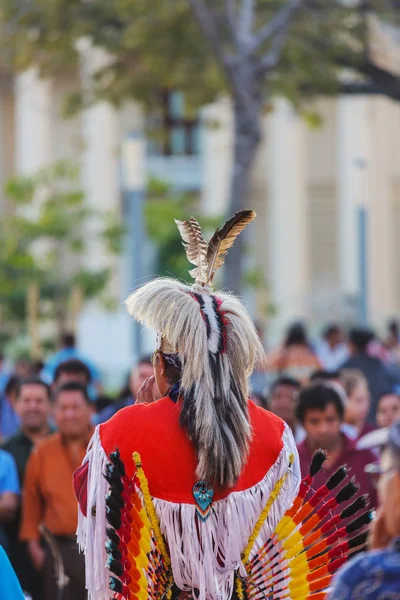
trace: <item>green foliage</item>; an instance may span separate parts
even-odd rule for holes
[[[79,60],[76,43],[84,37],[92,38],[94,44],[105,49],[116,58],[108,67],[100,69],[95,75],[90,97],[83,97],[79,90],[75,90],[65,104],[64,108],[69,115],[88,102],[104,96],[117,104],[132,97],[152,107],[159,104],[161,89],[181,89],[185,91],[189,110],[191,106],[198,106],[214,98],[221,89],[222,79],[214,62],[209,60],[208,46],[192,16],[186,0],[136,0],[132,2],[128,0],[97,0],[91,3],[84,0],[36,0],[30,4],[22,0],[0,0],[0,45],[2,60],[8,68],[22,70],[31,65],[37,65],[44,74],[54,73],[76,69]],[[197,79],[202,85],[192,85]]]
[[[39,66],[44,74],[76,69],[78,62],[77,42],[83,38],[90,38],[95,46],[105,49],[113,58],[110,64],[95,73],[90,96],[83,97],[80,90],[75,90],[65,103],[66,112],[71,115],[87,103],[103,96],[117,104],[128,98],[135,98],[149,108],[158,107],[161,97],[160,92],[166,88],[184,91],[188,113],[229,89],[230,83],[225,81],[225,75],[220,72],[217,61],[211,60],[212,50],[194,17],[188,0],[98,0],[91,2],[84,0],[37,0],[28,3],[24,0],[0,0],[1,63],[8,69],[24,69],[31,65]],[[297,104],[304,97],[337,93],[340,86],[340,75],[344,58],[347,65],[362,70],[365,63],[366,12],[349,3],[336,0],[313,0],[295,14],[279,64],[265,80],[267,95],[277,93],[285,95]],[[222,49],[233,58],[237,52],[226,17],[226,0],[214,0],[210,3],[215,13],[220,15],[218,33]],[[287,0],[259,0],[254,2],[254,34],[268,23]],[[375,0],[368,3],[372,10],[381,17],[396,22],[400,21],[399,11],[391,7],[391,1]],[[270,38],[256,50],[254,58],[267,52],[271,43]]]
[[[256,267],[252,269],[247,269],[244,274],[244,283],[249,287],[255,289],[267,289],[267,283],[265,278],[265,274],[263,272],[259,267]]]
[[[40,317],[63,322],[67,319],[69,297],[74,286],[79,286],[85,299],[97,297],[104,291],[111,276],[109,268],[87,269],[82,265],[82,255],[86,253],[89,223],[91,232],[90,241],[99,244],[109,256],[121,253],[124,230],[114,214],[99,211],[89,207],[79,185],[79,173],[75,165],[64,161],[47,168],[30,178],[16,177],[7,182],[5,191],[10,209],[0,217],[0,321],[10,329],[23,331],[26,314],[26,291],[29,284],[36,281],[40,288]]]
[[[158,275],[165,276],[173,276],[185,281],[191,280],[188,273],[191,267],[184,252],[174,219],[184,220],[193,216],[199,219],[205,236],[209,230],[213,230],[218,226],[220,219],[207,217],[199,215],[198,199],[193,195],[175,192],[172,187],[164,182],[154,179],[149,181],[148,190],[148,200],[145,206],[145,217],[147,230],[149,237],[155,244],[157,248],[157,259],[156,270]]]

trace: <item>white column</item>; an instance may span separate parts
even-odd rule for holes
[[[270,246],[269,259],[269,279],[270,299],[276,310],[276,316],[272,319],[270,335],[276,337],[289,322],[307,316],[309,284],[307,209],[307,193],[305,131],[305,125],[286,100],[281,99],[276,103],[274,111],[269,120],[269,163],[268,167],[269,177],[268,185],[269,211],[267,228]]]
[[[393,161],[397,160],[390,149],[394,147],[393,114],[396,106],[392,101],[382,97],[358,97],[343,97],[339,99],[339,257],[341,290],[344,298],[356,300],[354,319],[359,317],[360,296],[364,293],[368,320],[374,325],[380,325],[395,312],[394,249],[394,224],[392,188]],[[366,243],[364,255],[360,253],[360,211],[366,214]],[[366,289],[361,289],[361,275],[363,262],[366,266]]]
[[[203,169],[202,204],[205,213],[213,215],[226,215],[229,196],[233,157],[233,119],[231,102],[227,97],[205,108],[202,114],[203,126],[202,139]]]
[[[338,200],[339,204],[338,243],[339,284],[343,301],[342,306],[345,315],[353,319],[359,317],[360,273],[359,236],[359,211],[362,206],[368,210],[368,193],[367,178],[370,166],[370,158],[369,125],[368,120],[369,98],[361,96],[343,96],[338,99]]]
[[[36,69],[32,68],[15,78],[15,168],[18,175],[30,175],[35,173],[41,168],[50,164],[53,160],[53,128],[54,108],[52,100],[52,87],[50,81],[40,78]]]
[[[84,145],[82,160],[82,180],[88,203],[96,211],[111,211],[118,215],[121,211],[121,200],[119,170],[119,154],[120,138],[118,113],[112,105],[102,100],[90,106],[82,113],[82,130]],[[84,39],[79,42],[79,47],[81,58],[81,74],[83,87],[90,99],[92,82],[92,76],[100,69],[107,66],[110,61],[109,55],[103,50],[92,46],[89,40]],[[88,249],[85,262],[88,267],[97,268],[101,265],[110,265],[110,261],[96,240],[98,230],[94,221],[89,225],[88,236]]]
[[[369,123],[371,134],[371,152],[368,183],[369,195],[368,244],[369,251],[368,288],[368,299],[369,315],[372,323],[379,326],[383,325],[387,319],[394,316],[396,311],[395,300],[395,266],[394,261],[398,259],[395,255],[394,236],[398,234],[395,228],[393,209],[392,184],[393,164],[398,160],[398,156],[394,156],[391,150],[394,146],[393,141],[394,134],[393,125],[395,121],[393,112],[398,108],[393,101],[383,97],[376,97],[370,100]]]
[[[78,339],[81,350],[93,359],[101,367],[106,384],[117,385],[121,383],[121,377],[131,363],[133,351],[131,320],[122,306],[124,291],[122,284],[122,257],[109,257],[98,241],[98,225],[94,219],[86,228],[87,251],[85,258],[85,266],[90,269],[112,268],[112,277],[106,293],[117,301],[116,311],[106,311],[100,302],[94,301],[87,304],[81,314],[78,329]],[[122,215],[121,186],[119,168],[120,140],[120,125],[119,114],[111,104],[101,101],[90,106],[82,113],[82,129],[84,145],[82,160],[82,182],[88,203],[96,212],[103,211],[111,212],[115,215]],[[101,49],[93,47],[89,39],[80,39],[76,48],[80,51],[82,84],[86,93],[91,96],[92,77],[98,70],[108,65],[111,57]]]

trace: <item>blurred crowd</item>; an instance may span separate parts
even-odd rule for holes
[[[84,565],[76,544],[77,506],[72,486],[72,474],[81,462],[95,425],[110,419],[119,409],[134,403],[141,386],[154,373],[150,356],[143,356],[130,372],[124,387],[117,395],[107,397],[102,387],[101,374],[92,361],[77,350],[73,334],[64,334],[58,351],[44,363],[24,360],[11,364],[0,353],[0,430],[2,442],[0,453],[0,542],[6,551],[26,595],[34,600],[86,599]],[[341,465],[346,463],[360,485],[359,494],[369,494],[371,506],[377,506],[376,487],[369,466],[377,463],[377,453],[370,441],[374,431],[385,430],[400,417],[400,338],[398,322],[390,322],[385,337],[380,339],[370,330],[356,329],[346,332],[337,324],[328,325],[319,339],[310,341],[305,325],[298,323],[289,328],[281,345],[267,352],[265,363],[250,379],[251,395],[255,402],[279,416],[291,426],[298,448],[302,472],[306,475],[311,456],[316,449],[325,448],[328,452],[325,470],[318,475],[317,485],[321,484]]]

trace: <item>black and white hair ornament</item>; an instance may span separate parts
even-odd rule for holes
[[[199,224],[194,218],[184,221],[177,221],[188,259],[196,267],[189,272],[195,281],[191,286],[176,280],[160,278],[146,284],[133,292],[126,302],[128,310],[136,320],[157,331],[161,353],[178,358],[181,367],[180,394],[182,401],[180,421],[194,445],[198,457],[197,477],[208,484],[226,487],[234,486],[242,470],[247,458],[251,433],[248,411],[248,378],[257,362],[264,357],[263,349],[254,325],[241,301],[230,293],[214,292],[211,287],[218,269],[223,265],[227,253],[237,237],[256,216],[250,209],[238,213],[213,235],[209,243],[205,241]]]

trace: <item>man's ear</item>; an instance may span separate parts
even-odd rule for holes
[[[160,361],[160,372],[162,376],[165,376],[166,368],[166,360],[162,354],[163,353],[159,353],[158,356],[158,357]]]

